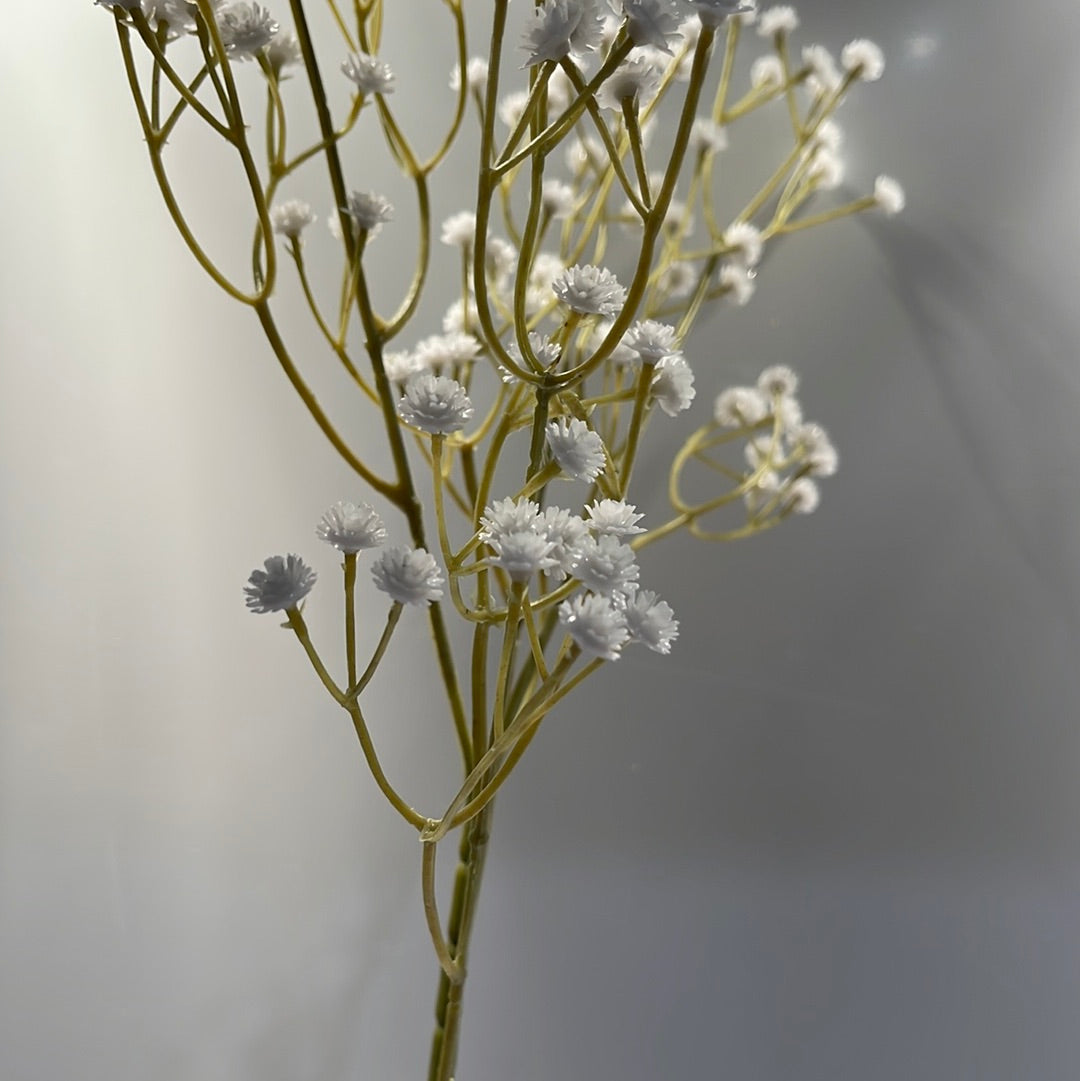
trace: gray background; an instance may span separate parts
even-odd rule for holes
[[[886,171],[904,181],[910,208],[900,219],[864,218],[784,243],[763,269],[753,303],[710,320],[691,344],[703,418],[714,391],[785,360],[803,372],[807,412],[830,428],[843,458],[818,514],[746,544],[710,549],[684,539],[647,553],[644,575],[676,607],[683,633],[670,659],[640,652],[607,669],[544,728],[500,803],[469,983],[460,1077],[480,1081],[732,1078],[741,1081],[1073,1081],[1080,1070],[1080,760],[1078,703],[1077,255],[1076,8],[1059,2],[848,3],[803,4],[800,42],[872,37],[886,49],[886,79],[854,96],[841,114],[852,191]],[[183,251],[153,189],[107,15],[86,3],[12,6],[0,44],[4,261],[0,265],[2,537],[0,692],[0,1075],[11,1081],[414,1079],[425,1074],[435,970],[419,907],[419,852],[366,778],[352,734],[316,685],[294,641],[243,609],[239,586],[270,551],[303,551],[333,584],[335,563],[310,535],[313,521],[335,499],[360,497],[270,361],[254,320],[214,290]],[[452,791],[453,747],[419,676],[424,623],[412,614],[368,709],[389,771],[409,793]],[[410,19],[443,17],[440,5],[401,0],[387,43],[402,111],[444,108],[449,51],[436,33],[404,34]],[[193,146],[178,173],[185,200],[239,266],[244,233],[228,174]],[[653,490],[680,431],[658,428],[638,490]],[[315,634],[332,649],[339,616],[329,588],[308,606]],[[389,189],[377,165],[356,156],[357,186]],[[375,241],[391,281],[401,243],[387,234]],[[349,415],[329,376],[313,376],[344,425]],[[298,79],[287,91],[301,114],[307,99]],[[465,201],[440,192],[438,214]],[[436,73],[410,87],[407,68]]]

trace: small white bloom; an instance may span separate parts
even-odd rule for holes
[[[747,427],[755,425],[768,415],[768,405],[762,393],[755,387],[746,387],[738,386],[726,389],[717,396],[714,405],[714,419],[717,424],[726,427]]]
[[[266,9],[256,3],[234,2],[216,11],[219,32],[226,51],[232,59],[249,59],[272,42],[279,29],[278,24]]]
[[[754,267],[760,262],[763,251],[763,243],[760,230],[748,222],[739,221],[732,224],[724,233],[723,239],[724,243],[729,249],[733,249],[733,255],[747,267]]]
[[[343,552],[355,553],[365,549],[381,546],[387,540],[387,532],[381,518],[369,504],[363,503],[356,505],[349,502],[338,502],[325,513],[316,527],[316,535],[325,542]]]
[[[693,371],[682,355],[671,355],[662,359],[656,367],[650,390],[653,399],[667,415],[673,417],[688,408],[696,395]]]
[[[678,635],[678,623],[670,606],[659,598],[655,592],[648,590],[636,591],[623,610],[631,642],[640,642],[652,650],[665,655],[670,653],[672,643]]]
[[[881,175],[875,179],[873,196],[876,203],[886,215],[893,215],[898,213],[904,208],[906,201],[905,193],[899,182],[889,176]]]
[[[266,48],[265,52],[266,58],[272,70],[279,79],[284,78],[282,73],[286,68],[294,66],[302,62],[302,52],[300,44],[294,33],[280,28],[277,34]]]
[[[602,499],[584,508],[588,516],[587,527],[597,534],[608,534],[619,536],[645,532],[644,528],[636,525],[645,515],[636,512],[636,506],[625,502],[608,499]]]
[[[398,603],[420,605],[440,600],[443,595],[444,577],[433,556],[422,548],[412,549],[400,546],[383,551],[372,566],[372,574],[376,587]]]
[[[531,66],[547,60],[556,61],[561,60],[572,52],[580,54],[595,49],[603,38],[604,22],[598,11],[596,0],[547,0],[534,9],[533,24],[525,34],[522,45],[529,55],[525,66]]]
[[[480,522],[479,539],[488,542],[495,541],[512,533],[532,530],[540,515],[540,508],[538,504],[524,497],[518,499],[504,498],[486,507]]]
[[[526,582],[536,573],[557,568],[559,564],[554,554],[555,544],[545,536],[532,530],[504,534],[489,541],[496,554],[491,563],[505,570],[513,581]]]
[[[253,570],[244,591],[247,597],[245,604],[250,610],[260,613],[294,609],[311,590],[316,580],[316,575],[297,555],[291,554],[286,557],[274,556],[264,560],[264,570]]]
[[[523,115],[525,106],[528,101],[528,91],[514,91],[503,96],[500,100],[497,107],[497,114],[506,127],[511,129],[515,128]]]
[[[561,418],[546,425],[546,440],[554,458],[564,473],[573,479],[591,482],[604,470],[605,460],[603,443],[599,434],[590,430],[584,420]]]
[[[474,359],[480,350],[480,343],[472,334],[451,332],[449,333],[430,335],[419,342],[413,351],[419,369],[435,370],[437,373],[444,367],[464,364]]]
[[[843,178],[845,169],[843,160],[835,152],[824,147],[818,146],[812,150],[812,159],[808,174],[819,190],[832,190],[839,186]]]
[[[745,306],[754,294],[756,286],[747,267],[740,262],[732,261],[722,264],[718,276],[719,283],[738,306]]]
[[[485,88],[488,75],[488,63],[483,57],[472,57],[466,63],[466,87],[473,92],[482,92]],[[451,72],[449,86],[454,91],[458,91],[461,87],[461,78],[459,66],[455,65]]]
[[[778,56],[771,54],[756,58],[750,67],[750,83],[753,88],[760,89],[784,86],[784,72],[782,62]]]
[[[802,51],[803,62],[810,67],[810,74],[806,84],[811,93],[818,94],[832,93],[839,88],[842,78],[832,55],[827,48],[818,44],[813,44],[804,47]]]
[[[625,616],[608,598],[591,594],[586,594],[565,600],[558,609],[560,623],[573,639],[583,653],[608,660],[618,660],[621,648],[629,638]]]
[[[450,246],[459,247],[466,251],[470,251],[473,246],[475,236],[476,220],[475,212],[464,210],[453,214],[442,223],[441,242]]]
[[[358,52],[349,55],[341,65],[341,72],[356,85],[360,93],[388,94],[393,92],[395,77],[389,65],[366,53]]]
[[[797,13],[793,7],[786,5],[782,5],[769,8],[759,14],[757,22],[757,32],[760,36],[768,38],[780,33],[789,33],[795,30],[798,25]]]
[[[673,0],[622,0],[622,9],[625,15],[627,33],[636,46],[649,45],[667,54],[671,54],[671,44],[678,40],[681,20]]]
[[[714,153],[727,147],[728,143],[727,133],[725,127],[716,123],[710,116],[699,116],[693,122],[690,138],[690,148],[695,154],[708,153]]]
[[[884,68],[884,57],[881,49],[873,42],[866,39],[856,39],[844,46],[841,52],[841,63],[846,71],[854,73],[857,78],[863,81],[875,81],[881,78]]]
[[[445,334],[462,334],[469,333],[479,326],[479,312],[474,299],[470,296],[467,307],[464,299],[460,297],[454,300],[447,309],[442,320],[442,329]]]
[[[553,546],[552,553],[563,576],[570,573],[578,554],[581,543],[588,531],[587,525],[580,516],[574,514],[568,510],[554,506],[547,506],[537,519],[536,528],[542,531]]]
[[[791,482],[784,492],[782,498],[784,507],[794,513],[801,514],[809,514],[816,510],[820,503],[820,491],[816,483],[808,477],[801,477]]]
[[[623,338],[621,344],[634,353],[636,358],[647,364],[657,364],[666,358],[680,354],[681,350],[677,344],[675,327],[651,319],[647,319],[633,323]]]
[[[394,351],[383,354],[383,363],[386,376],[391,382],[399,384],[406,382],[409,378],[425,369],[423,363],[412,353],[405,351]]]
[[[596,102],[600,107],[621,113],[624,101],[633,101],[640,107],[654,97],[660,85],[661,75],[654,65],[640,57],[623,62],[599,88],[596,93]]]
[[[538,363],[544,368],[552,368],[561,356],[561,347],[557,342],[552,342],[549,336],[534,332],[529,332],[528,339],[530,347]],[[511,357],[517,361],[520,365],[524,365],[524,359],[516,342],[509,346],[508,351]]]
[[[345,209],[357,224],[359,228],[368,232],[369,237],[373,237],[380,231],[382,223],[391,220],[393,213],[393,206],[386,198],[376,193],[354,191],[349,195]]]
[[[573,575],[592,591],[606,596],[627,594],[638,578],[640,569],[637,564],[635,553],[631,547],[620,542],[617,536],[609,534],[601,534],[597,537],[587,536],[582,539],[572,569]]]
[[[757,386],[760,391],[771,398],[794,394],[798,386],[798,376],[790,367],[783,365],[774,365],[763,370],[757,379]]]
[[[606,269],[590,265],[576,265],[566,269],[552,283],[552,289],[559,300],[572,310],[584,314],[615,315],[626,301],[626,290],[618,282],[614,274]]]
[[[553,219],[560,220],[566,218],[573,212],[576,200],[575,190],[569,185],[554,179],[543,181],[541,209]]]
[[[300,200],[289,200],[271,208],[270,217],[274,231],[291,239],[298,239],[303,229],[314,222],[317,217],[310,205]]]
[[[658,288],[670,299],[681,299],[691,295],[697,283],[698,273],[692,264],[686,261],[678,261],[670,264],[661,274],[658,280]]]
[[[398,404],[398,415],[408,424],[431,434],[444,435],[461,429],[473,414],[473,406],[463,386],[451,378],[424,371],[411,377],[405,385],[404,394]]]
[[[815,476],[831,476],[838,470],[838,454],[826,430],[818,424],[806,423],[793,426],[789,434],[794,455],[808,466],[810,475]]]

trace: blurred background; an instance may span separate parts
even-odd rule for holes
[[[1080,458],[1077,451],[1080,143],[1076,134],[1078,9],[1066,3],[844,1],[801,4],[796,44],[873,38],[887,54],[885,80],[857,91],[839,113],[851,195],[888,172],[905,184],[909,208],[897,219],[869,215],[789,239],[767,259],[751,304],[712,315],[687,346],[700,394],[689,420],[658,426],[637,479],[641,509],[660,521],[667,459],[718,390],[780,362],[800,370],[806,414],[828,427],[842,455],[819,512],[749,542],[715,549],[685,538],[644,552],[643,579],[673,604],[683,631],[670,658],[638,650],[606,669],[546,723],[500,802],[474,942],[459,1070],[461,1081],[738,1078],[742,1081],[1074,1081],[1080,1071],[1080,677]],[[375,791],[346,720],[320,689],[293,637],[245,611],[240,587],[269,553],[299,551],[323,576],[306,612],[329,657],[340,637],[334,556],[312,536],[317,517],[335,500],[366,498],[300,407],[250,314],[215,289],[182,247],[153,185],[109,15],[87,2],[14,6],[5,14],[0,289],[0,528],[0,1075],[11,1081],[329,1081],[426,1077],[436,967],[421,915],[417,842]],[[367,709],[389,775],[433,813],[452,792],[457,761],[443,712],[424,676],[426,622],[409,612]],[[449,20],[429,0],[396,0],[384,49],[399,78],[394,104],[421,143],[448,116]],[[172,156],[184,205],[226,268],[243,268],[249,228],[233,162],[178,131]],[[355,444],[378,448],[313,338],[303,367]],[[406,214],[373,243],[388,294],[413,257]],[[436,221],[471,199],[466,138],[435,195]],[[392,171],[360,141],[345,158],[355,186],[395,193]],[[316,272],[333,281],[332,247],[320,220],[307,247]],[[331,197],[319,170],[284,195],[309,198],[324,219]],[[306,88],[299,78],[286,86],[299,137],[311,129]],[[282,323],[307,334],[292,287],[282,292]],[[479,42],[486,4],[473,3],[472,41]],[[747,169],[776,155],[747,143]]]

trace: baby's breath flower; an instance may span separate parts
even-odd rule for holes
[[[791,482],[784,492],[782,498],[782,502],[785,508],[793,513],[802,514],[809,514],[816,510],[820,503],[820,491],[816,483],[808,477],[800,477]]]
[[[635,524],[645,516],[636,512],[636,506],[625,502],[608,499],[603,499],[585,507],[588,518],[586,524],[595,534],[608,534],[619,536],[644,532],[644,528]]]
[[[381,228],[381,224],[392,219],[393,207],[385,197],[373,192],[354,191],[349,195],[345,209],[349,216],[353,218],[359,228],[367,231],[370,237],[374,237]]]
[[[556,61],[563,59],[572,52],[579,54],[593,50],[602,40],[604,25],[595,0],[546,0],[543,4],[535,8],[533,23],[524,36],[522,47],[529,55],[525,66],[532,66],[547,60]]]
[[[763,89],[771,87],[781,87],[784,83],[784,72],[782,62],[778,56],[771,54],[756,58],[753,62],[750,69],[750,82],[752,87],[756,89]]]
[[[770,397],[777,396],[793,395],[798,387],[798,376],[790,367],[783,365],[774,365],[763,370],[757,379],[757,386],[760,391]]]
[[[889,176],[881,175],[875,179],[873,196],[876,204],[886,215],[893,215],[898,213],[904,208],[906,200],[904,191],[899,182]]]
[[[689,295],[693,290],[697,282],[698,274],[693,265],[685,261],[678,261],[672,263],[664,269],[658,280],[658,288],[670,299],[681,299]]]
[[[499,101],[497,108],[497,114],[499,118],[508,128],[513,129],[520,120],[524,112],[524,108],[528,101],[528,91],[513,91],[503,96]]]
[[[467,88],[473,92],[482,92],[485,88],[488,75],[488,63],[483,57],[473,57],[467,61],[465,77]],[[457,91],[461,89],[461,75],[459,65],[455,65],[451,72],[449,84],[452,90]]]
[[[523,497],[515,500],[508,497],[497,501],[486,508],[481,518],[478,536],[481,541],[492,542],[512,533],[532,530],[540,515],[540,508],[538,504]]]
[[[693,384],[695,375],[682,355],[669,355],[661,360],[656,366],[650,390],[652,398],[668,416],[675,416],[689,407],[696,394]]]
[[[690,138],[690,146],[695,154],[714,153],[725,148],[728,143],[727,134],[725,128],[714,121],[708,116],[699,116],[693,122]]]
[[[820,94],[831,93],[838,89],[843,79],[829,50],[822,45],[813,44],[804,47],[802,51],[803,62],[810,67],[810,75],[807,81],[807,87],[811,93]]]
[[[713,27],[717,27],[729,16],[752,11],[754,3],[739,2],[739,0],[690,0],[690,4],[696,11],[702,25]]]
[[[560,181],[551,179],[543,182],[542,193],[542,209],[552,218],[558,220],[568,217],[573,211],[576,200],[575,191],[571,186]]]
[[[476,214],[470,211],[464,210],[453,214],[442,223],[441,239],[442,243],[468,251],[471,250],[474,242],[476,225]]]
[[[280,28],[277,34],[266,48],[265,55],[268,62],[276,77],[280,79],[285,78],[282,74],[285,69],[300,63],[302,59],[302,52],[298,39],[294,33]]]
[[[286,556],[273,556],[264,561],[264,570],[252,571],[245,589],[247,607],[254,612],[263,613],[294,609],[311,590],[316,580],[316,574],[296,555],[290,554]]]
[[[678,635],[678,623],[670,606],[659,598],[655,592],[648,590],[635,591],[623,610],[630,641],[642,643],[655,652],[666,655],[670,653],[672,643]]]
[[[382,519],[368,503],[356,505],[350,502],[338,502],[325,513],[316,527],[316,535],[325,542],[343,552],[355,553],[365,549],[381,546],[387,540],[387,533]]]
[[[747,267],[754,267],[760,262],[763,250],[763,243],[760,231],[750,223],[742,221],[736,221],[726,230],[723,237],[724,244],[730,249],[734,249],[733,255]]]
[[[572,569],[573,575],[592,591],[606,596],[626,594],[640,575],[634,550],[628,545],[622,544],[617,536],[605,533],[595,537],[586,535],[581,541]]]
[[[552,283],[552,288],[557,298],[572,310],[584,314],[615,315],[626,301],[626,291],[609,270],[590,265],[576,265],[566,269]]]
[[[789,436],[795,457],[808,466],[810,476],[829,476],[836,473],[838,466],[838,454],[827,432],[822,426],[812,423],[792,425]]]
[[[881,78],[884,68],[884,57],[880,47],[873,42],[866,39],[856,39],[844,46],[841,52],[841,63],[845,71],[853,73],[855,77],[863,81],[875,81]]]
[[[273,207],[270,212],[270,218],[274,231],[291,239],[298,239],[303,229],[314,222],[317,216],[310,205],[300,200],[289,200]]]
[[[808,174],[817,189],[822,190],[831,190],[839,186],[843,178],[844,172],[844,162],[834,151],[822,146],[818,146],[811,149],[811,163]]]
[[[423,605],[442,599],[444,579],[441,571],[433,556],[422,548],[411,549],[403,546],[389,548],[382,552],[372,567],[372,576],[377,588],[401,604]]]
[[[795,30],[798,25],[797,13],[793,7],[785,5],[768,8],[760,13],[757,20],[757,32],[760,36],[769,38],[779,33],[789,33]]]
[[[629,637],[624,613],[615,607],[608,598],[592,594],[585,594],[565,600],[558,608],[559,621],[584,654],[609,660],[618,660],[621,648]]]
[[[454,300],[447,309],[442,320],[442,328],[444,333],[448,334],[459,333],[467,333],[479,325],[479,313],[474,299],[470,296],[467,306],[465,300],[460,297]]]
[[[638,57],[624,62],[615,71],[600,87],[596,93],[596,102],[603,108],[615,111],[621,111],[625,101],[634,101],[641,105],[646,103],[654,97],[660,85],[661,76],[656,67],[643,58]]]
[[[762,393],[755,387],[736,386],[722,391],[714,401],[714,419],[717,424],[726,427],[736,427],[751,426],[764,419],[768,412],[768,405]]]
[[[647,364],[657,364],[665,358],[681,353],[676,340],[676,327],[653,320],[648,319],[636,322],[629,328],[621,343],[634,353],[638,359]]]
[[[719,283],[738,306],[745,306],[753,295],[756,285],[747,267],[740,262],[733,261],[722,264],[718,276]]]
[[[551,368],[558,361],[561,354],[561,347],[558,343],[551,341],[550,337],[536,332],[529,332],[528,339],[530,347],[538,363],[544,368]],[[517,361],[520,365],[524,365],[524,359],[516,342],[509,346],[508,351],[511,357]]]
[[[386,376],[391,382],[399,384],[406,382],[410,377],[422,371],[426,370],[422,362],[413,353],[406,351],[391,351],[383,354],[383,363]]]
[[[278,32],[279,26],[267,10],[257,3],[237,2],[228,4],[216,12],[219,32],[226,50],[232,59],[250,59],[258,52],[270,44]]]
[[[553,546],[551,554],[556,561],[560,571],[564,576],[570,573],[578,554],[581,542],[587,534],[587,527],[582,518],[566,509],[548,505],[537,518],[536,527],[543,532]]]
[[[405,386],[404,395],[398,403],[398,414],[408,424],[431,434],[444,435],[462,429],[473,413],[473,406],[463,386],[451,378],[424,371],[409,378]]]
[[[636,46],[650,45],[666,53],[671,54],[671,44],[679,38],[680,17],[676,10],[673,0],[622,0],[622,8],[626,18],[626,29],[629,36]]]
[[[507,533],[492,539],[490,543],[496,554],[491,563],[505,570],[513,581],[526,582],[537,572],[557,568],[559,562],[554,553],[555,544],[543,534],[532,530]]]
[[[480,349],[480,342],[471,334],[456,332],[430,335],[419,342],[413,351],[419,369],[439,370],[443,367],[463,364],[475,358]]]
[[[356,85],[360,93],[388,94],[393,92],[395,77],[389,65],[364,52],[357,52],[349,55],[341,64],[341,72]]]
[[[561,418],[546,425],[546,440],[554,458],[563,472],[573,479],[591,482],[603,471],[605,463],[603,442],[599,434],[590,430],[584,420]]]

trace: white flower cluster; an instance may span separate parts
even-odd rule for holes
[[[714,423],[720,427],[745,430],[749,438],[743,450],[749,471],[744,478],[744,502],[752,516],[770,513],[811,513],[819,504],[820,492],[815,479],[833,475],[838,469],[838,455],[824,428],[817,424],[804,421],[801,406],[795,394],[798,382],[795,373],[785,365],[764,369],[754,386],[734,386],[717,395],[714,405]]]

